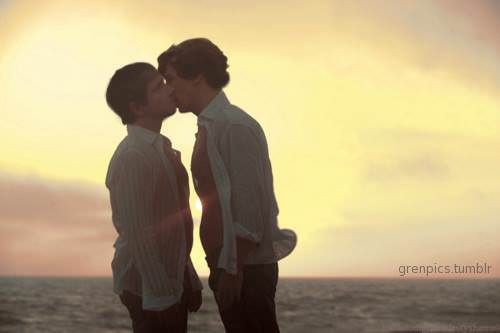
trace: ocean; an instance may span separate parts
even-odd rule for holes
[[[310,279],[280,278],[276,298],[278,319],[283,333],[363,332],[500,332],[500,279],[477,280],[339,279]],[[52,278],[0,277],[0,332],[63,332],[80,333],[131,332],[131,323],[126,310],[112,290],[112,278]],[[211,333],[224,331],[216,310],[216,305],[204,279],[203,305],[199,311],[189,317],[189,332]]]

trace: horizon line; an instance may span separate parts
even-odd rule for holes
[[[283,276],[279,276],[279,279],[298,279],[321,280],[343,280],[347,279],[360,280],[433,280],[493,280],[500,279],[500,276],[462,276],[464,277],[456,276],[449,276],[445,277],[433,276],[414,276],[410,277],[396,276],[296,276],[287,275]],[[0,274],[0,278],[89,278],[112,279],[113,275],[31,275],[21,274],[17,275],[5,274]],[[199,278],[204,279],[208,279],[208,276],[200,275]]]

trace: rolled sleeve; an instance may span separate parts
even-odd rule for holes
[[[155,222],[153,216],[153,170],[139,151],[127,151],[120,157],[121,171],[117,181],[110,191],[114,205],[113,211],[120,216],[123,222],[133,263],[141,274],[143,302],[143,308],[150,310],[162,310],[175,303],[172,286],[168,278],[165,266],[162,264],[159,250],[154,237],[153,228]]]
[[[233,215],[233,223],[235,236],[250,240],[256,243],[260,242],[263,232],[263,208],[261,194],[263,191],[263,167],[261,159],[261,150],[258,139],[248,127],[241,125],[233,125],[228,131],[227,137],[228,147],[227,161],[231,186],[231,207]]]

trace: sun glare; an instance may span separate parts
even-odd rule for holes
[[[199,198],[196,198],[195,207],[197,211],[202,212],[202,206],[201,202]]]

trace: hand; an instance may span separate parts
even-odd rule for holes
[[[188,293],[187,300],[187,308],[189,312],[197,312],[201,306],[202,304],[202,294],[201,290],[196,290],[198,291],[193,291]]]
[[[243,280],[243,273],[239,271],[237,275],[230,274],[224,271],[220,275],[216,291],[216,299],[222,311],[231,307],[236,303],[240,301],[241,295],[241,291]]]

